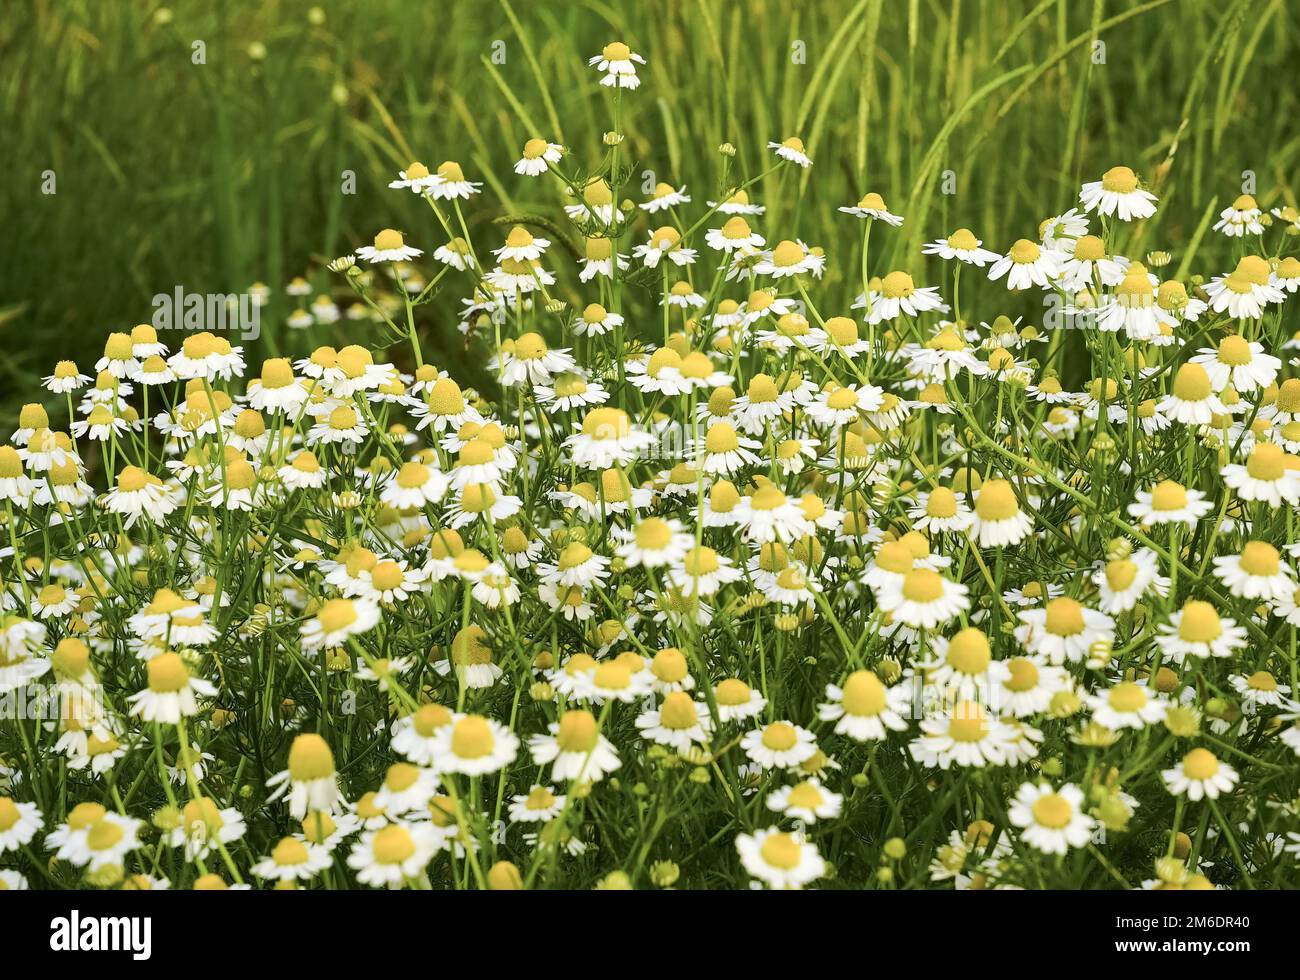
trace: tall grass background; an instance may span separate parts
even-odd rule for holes
[[[252,356],[334,341],[379,342],[369,325],[343,324],[296,336],[280,325],[290,308],[281,288],[295,274],[331,286],[320,265],[391,224],[427,250],[442,242],[424,211],[385,185],[406,162],[459,159],[471,179],[485,180],[489,205],[469,208],[470,233],[489,247],[504,233],[492,220],[554,205],[554,184],[515,178],[510,167],[530,136],[562,142],[594,168],[612,120],[610,96],[585,61],[609,40],[622,39],[647,58],[643,89],[623,99],[623,129],[636,170],[688,187],[698,203],[717,194],[723,141],[735,144],[732,174],[752,175],[768,165],[765,141],[800,134],[816,163],[804,174],[785,168],[755,188],[769,212],[762,225],[825,247],[833,261],[824,288],[847,301],[854,290],[860,224],[834,211],[874,189],[909,220],[873,254],[873,271],[903,265],[929,284],[917,245],[966,224],[995,249],[1036,234],[1039,220],[1071,206],[1079,184],[1119,162],[1135,168],[1164,204],[1126,252],[1187,241],[1173,268],[1227,264],[1231,246],[1205,235],[1213,216],[1240,193],[1244,170],[1255,173],[1261,205],[1293,204],[1300,156],[1299,8],[1282,0],[1151,0],[1144,2],[937,0],[462,0],[434,3],[383,0],[315,5],[297,0],[183,0],[172,5],[96,0],[9,0],[0,23],[0,345],[0,408],[36,398],[38,380],[62,356],[91,368],[107,331],[148,320],[155,292],[236,292],[264,280],[275,296]],[[440,365],[473,378],[477,369],[454,327],[459,294],[448,291],[422,310],[421,330]],[[978,304],[976,287],[963,285],[963,306],[979,318],[1034,312],[996,288],[997,306]],[[356,173],[356,194],[341,193],[343,171]],[[41,193],[46,171],[54,171],[57,193]],[[204,43],[206,64],[192,63],[195,41]]]

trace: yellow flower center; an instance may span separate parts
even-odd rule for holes
[[[1154,511],[1178,511],[1187,506],[1188,502],[1187,490],[1179,483],[1167,480],[1159,483],[1152,489],[1152,507]]]
[[[1013,692],[1020,693],[1030,691],[1037,686],[1039,678],[1039,669],[1033,661],[1024,657],[1018,657],[1006,662],[1011,675],[1004,685]]]
[[[350,626],[358,620],[358,614],[354,605],[350,600],[338,598],[327,601],[317,613],[317,618],[326,633],[333,633],[344,629]]]
[[[1285,454],[1281,447],[1271,443],[1258,443],[1247,460],[1246,467],[1248,473],[1253,479],[1269,482],[1280,480],[1286,471],[1286,463]]]
[[[1138,180],[1133,170],[1126,166],[1117,166],[1107,170],[1102,179],[1102,186],[1104,190],[1119,194],[1128,194],[1137,189]]]
[[[305,843],[291,837],[284,837],[271,852],[271,859],[279,867],[293,867],[305,864],[309,858],[308,848]]]
[[[90,828],[86,840],[87,846],[94,851],[104,851],[110,849],[120,842],[125,835],[123,828],[116,823],[102,818]]]
[[[1213,606],[1206,602],[1198,600],[1190,600],[1183,606],[1179,629],[1179,637],[1185,641],[1195,643],[1210,643],[1222,635],[1221,619]]]
[[[189,673],[179,655],[173,652],[166,652],[155,657],[147,663],[148,688],[155,693],[175,693],[187,687],[189,680]]]
[[[1109,690],[1107,697],[1108,703],[1115,711],[1123,713],[1130,713],[1138,711],[1146,705],[1148,699],[1145,690],[1135,682],[1121,682]]]
[[[1056,793],[1049,793],[1036,800],[1032,806],[1032,811],[1035,821],[1041,826],[1051,829],[1061,829],[1069,825],[1073,815],[1073,809],[1068,800]]]
[[[734,678],[729,678],[720,682],[715,689],[715,696],[718,704],[732,707],[746,704],[750,701],[752,692],[749,686],[741,680]]]
[[[977,675],[987,669],[991,659],[991,649],[986,635],[979,629],[973,627],[960,630],[949,642],[947,654],[947,663],[960,673],[968,675]]]
[[[1243,548],[1239,561],[1241,569],[1248,575],[1266,577],[1278,574],[1280,566],[1280,555],[1276,548],[1264,541],[1249,541]]]
[[[372,844],[372,853],[377,863],[392,865],[400,864],[413,856],[416,852],[416,845],[410,834],[404,827],[395,824],[391,824],[376,832]]]
[[[1019,512],[1019,507],[1011,484],[1007,480],[993,479],[984,483],[978,493],[975,505],[976,513],[982,520],[992,522],[1005,520],[1015,517]]]
[[[1187,753],[1183,760],[1183,771],[1188,778],[1194,780],[1205,780],[1211,778],[1218,772],[1219,762],[1214,754],[1203,748],[1196,748]]]
[[[647,550],[661,550],[667,547],[672,539],[672,528],[664,519],[656,517],[650,517],[638,524],[635,531],[635,537],[638,547]]]
[[[929,603],[940,599],[944,593],[944,583],[942,577],[935,571],[922,568],[917,568],[906,573],[902,590],[904,597],[910,601],[920,603]]]
[[[964,228],[959,228],[948,237],[947,242],[950,248],[959,251],[972,251],[979,247],[979,241],[971,230]]]
[[[1243,337],[1234,334],[1224,337],[1220,342],[1218,348],[1218,359],[1221,363],[1233,366],[1241,366],[1250,364],[1252,359],[1252,353],[1250,345]]]
[[[291,746],[288,762],[288,769],[292,782],[308,782],[333,776],[335,772],[335,762],[329,746],[321,736],[313,733],[308,733],[297,736]]]
[[[797,734],[793,726],[785,722],[776,722],[769,725],[763,730],[762,743],[765,747],[773,751],[782,752],[792,749],[797,744]]]
[[[769,866],[783,870],[789,870],[799,866],[801,855],[801,848],[792,835],[785,833],[773,833],[766,838],[760,848],[760,853],[763,859]]]
[[[881,291],[883,296],[889,298],[905,298],[911,296],[915,291],[914,281],[910,275],[902,271],[892,271],[886,275],[882,281]]]
[[[1109,587],[1116,592],[1122,592],[1128,589],[1136,579],[1138,568],[1134,562],[1126,559],[1119,559],[1109,562],[1105,567],[1105,574]]]
[[[695,703],[686,692],[677,691],[667,695],[660,709],[660,722],[662,727],[672,730],[683,730],[692,728],[698,724],[698,718]]]
[[[1061,597],[1050,601],[1046,604],[1046,628],[1048,632],[1058,636],[1074,636],[1084,631],[1083,607],[1076,600],[1066,597]]]
[[[487,719],[476,715],[470,715],[457,722],[452,733],[451,745],[453,753],[458,757],[464,759],[475,759],[490,755],[494,748],[494,737]]]
[[[403,247],[404,243],[403,237],[401,233],[391,228],[385,228],[374,237],[374,248],[381,251],[386,251],[399,249]]]
[[[1039,259],[1041,252],[1040,247],[1034,242],[1024,239],[1020,239],[1011,247],[1010,256],[1013,262],[1017,264],[1031,264]]]

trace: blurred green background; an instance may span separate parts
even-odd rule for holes
[[[328,287],[319,265],[392,224],[428,251],[443,241],[426,209],[384,185],[410,160],[457,160],[487,191],[466,214],[480,250],[498,243],[492,218],[557,204],[552,182],[519,179],[510,170],[525,140],[538,135],[566,144],[591,167],[601,159],[601,134],[612,127],[611,99],[585,61],[611,39],[623,39],[647,59],[641,90],[624,99],[624,132],[638,169],[689,187],[698,205],[717,194],[721,142],[733,142],[741,175],[767,164],[765,141],[799,133],[817,162],[809,173],[777,176],[756,192],[772,208],[768,220],[838,256],[855,254],[861,225],[833,210],[875,189],[909,222],[891,239],[898,264],[922,268],[915,246],[965,224],[998,249],[1073,203],[1079,184],[1118,162],[1133,166],[1162,198],[1162,210],[1145,228],[1144,248],[1195,239],[1204,219],[1240,194],[1243,170],[1256,173],[1261,205],[1292,203],[1300,149],[1299,6],[1279,0],[1158,0],[1154,2],[938,0],[603,0],[376,0],[314,4],[297,0],[184,0],[167,6],[126,0],[6,0],[0,26],[0,222],[5,242],[0,276],[0,408],[28,399],[59,356],[92,368],[106,332],[149,319],[151,295],[182,285],[191,291],[232,292],[264,280],[275,296],[258,354],[338,339],[378,340],[373,326],[350,324],[291,336],[279,324],[291,308],[282,285],[301,273]],[[452,289],[424,310],[425,347],[446,367],[467,367],[454,324],[460,293]],[[356,172],[356,194],[339,191],[345,170]],[[54,171],[58,193],[42,194],[44,172]],[[951,171],[956,194],[942,193],[942,172]]]

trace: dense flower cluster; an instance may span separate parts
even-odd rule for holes
[[[962,227],[920,249],[948,272],[873,268],[870,236],[895,234],[904,221],[876,192],[838,210],[861,227],[861,255],[832,257],[767,219],[755,186],[815,165],[800,138],[772,141],[765,171],[739,181],[726,154],[716,199],[696,209],[686,187],[660,182],[639,205],[621,199],[630,170],[615,132],[596,172],[574,171],[566,148],[539,136],[525,143],[514,174],[558,189],[564,216],[515,222],[495,249],[473,241],[464,214],[483,189],[456,162],[408,164],[389,185],[418,203],[439,241],[380,233],[330,267],[353,292],[351,307],[295,279],[295,329],[355,321],[391,333],[389,348],[349,345],[253,364],[223,335],[193,332],[173,351],[149,325],[110,335],[92,375],[61,361],[44,384],[70,421],[58,429],[42,403],[28,404],[0,457],[5,539],[0,647],[0,883],[87,887],[411,887],[848,885],[1230,887],[1297,882],[1300,727],[1297,675],[1300,378],[1286,378],[1286,306],[1300,285],[1298,259],[1269,257],[1295,223],[1242,196],[1213,228],[1235,265],[1207,280],[1162,276],[1169,254],[1120,254],[1160,202],[1124,165],[1082,186],[1078,206],[1000,251]],[[460,330],[493,379],[493,392],[476,392],[425,358],[416,314],[447,290],[463,297]],[[641,84],[642,56],[615,42],[589,61],[615,103]],[[1044,330],[1000,314],[995,297],[1044,299]],[[978,315],[960,305],[962,276],[983,278]]]

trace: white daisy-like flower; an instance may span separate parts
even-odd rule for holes
[[[1114,615],[1131,610],[1150,590],[1163,597],[1167,593],[1169,580],[1159,575],[1159,564],[1155,553],[1147,548],[1140,548],[1129,555],[1108,562],[1093,573],[1093,581],[1098,587],[1100,595],[1098,603],[1103,612]]]
[[[1114,216],[1123,221],[1141,220],[1155,214],[1156,196],[1140,188],[1136,174],[1127,166],[1116,166],[1106,171],[1101,180],[1082,184],[1080,202],[1088,213],[1094,211],[1104,216]]]
[[[1011,482],[1000,479],[991,479],[984,482],[976,493],[974,510],[969,531],[980,547],[1003,547],[1014,546],[1026,538],[1033,530],[1033,519],[1022,511]]]
[[[129,696],[130,714],[141,717],[142,721],[177,725],[181,719],[198,713],[198,697],[214,697],[217,693],[216,687],[203,679],[192,676],[179,655],[169,651],[153,657],[147,664],[148,683],[145,689]]]
[[[372,245],[361,246],[354,251],[358,257],[372,263],[408,261],[422,254],[422,250],[406,245],[402,233],[389,227],[376,234]]]
[[[434,751],[434,767],[437,772],[449,772],[472,776],[484,775],[498,770],[514,761],[518,752],[519,738],[506,726],[480,715],[467,715],[438,730],[436,747]]]
[[[955,260],[981,268],[1000,259],[1000,254],[982,247],[982,240],[978,239],[970,229],[960,227],[945,239],[940,239],[923,245],[921,250],[923,254],[937,255],[944,260]]]
[[[896,270],[885,275],[881,281],[878,295],[874,297],[867,313],[867,323],[874,324],[893,321],[904,315],[914,319],[922,313],[936,311],[947,313],[949,307],[943,301],[936,287],[917,287],[909,273]]]
[[[1059,275],[1065,261],[1065,254],[1039,245],[1026,239],[1019,239],[1007,253],[992,264],[989,269],[989,279],[996,281],[1006,275],[1007,287],[1012,290],[1028,289],[1031,285],[1046,288]]]
[[[414,193],[422,195],[440,180],[436,174],[432,174],[424,164],[418,161],[413,161],[403,170],[399,171],[398,179],[390,182],[388,186],[393,189],[408,189]]]
[[[44,824],[41,812],[35,803],[17,801],[7,796],[0,796],[0,853],[11,851],[18,851],[28,844]]]
[[[1186,796],[1189,800],[1196,801],[1206,798],[1213,800],[1226,793],[1231,793],[1240,778],[1236,770],[1221,761],[1209,750],[1197,747],[1188,752],[1178,764],[1171,769],[1163,770],[1161,774],[1167,789],[1173,795]]]
[[[253,874],[262,879],[280,882],[285,881],[309,881],[333,863],[330,848],[290,836],[281,839],[266,857],[252,865],[251,870]]]
[[[776,155],[782,159],[799,165],[804,168],[810,167],[812,162],[806,152],[803,141],[797,137],[790,137],[779,143],[769,140],[767,147],[775,151]]]
[[[693,700],[684,689],[667,693],[659,706],[645,711],[636,718],[636,726],[644,739],[681,751],[686,749],[694,742],[708,744],[712,722],[706,705]]]
[[[880,194],[873,192],[867,192],[856,205],[838,207],[840,212],[849,214],[862,219],[877,219],[896,227],[903,223],[904,218],[889,211],[883,198]]]
[[[842,808],[843,797],[825,788],[817,778],[802,781],[792,786],[783,786],[770,794],[765,801],[768,809],[795,820],[808,824],[821,820],[834,819],[839,816]]]
[[[1220,556],[1213,559],[1214,575],[1226,586],[1234,597],[1277,601],[1293,596],[1297,588],[1294,570],[1282,562],[1277,548],[1263,541],[1251,540],[1246,542],[1239,555]]]
[[[1221,211],[1219,219],[1213,226],[1213,230],[1220,232],[1228,237],[1243,237],[1247,235],[1260,235],[1264,233],[1264,226],[1261,220],[1262,212],[1255,198],[1250,195],[1243,194],[1236,199],[1233,204]]]
[[[799,889],[826,874],[826,866],[815,845],[794,834],[783,832],[776,827],[770,827],[751,834],[741,833],[736,836],[736,847],[744,867],[748,874],[774,889]]]
[[[593,784],[620,767],[621,762],[617,751],[611,742],[601,733],[595,716],[585,710],[569,710],[561,716],[559,722],[548,724],[548,734],[537,734],[529,738],[528,747],[534,763],[540,765],[552,764],[551,780],[558,784],[574,781]]]
[[[1187,656],[1202,658],[1216,657],[1227,659],[1246,646],[1248,633],[1244,626],[1238,626],[1234,619],[1221,617],[1212,604],[1201,600],[1189,599],[1182,608],[1171,615],[1168,623],[1160,624],[1156,642],[1163,654],[1176,663],[1182,664]]]
[[[352,849],[347,859],[348,866],[355,870],[358,882],[375,887],[397,887],[419,875],[446,842],[445,836],[429,822],[414,823],[393,823],[376,830],[366,831]]]
[[[551,164],[558,163],[562,158],[564,149],[562,145],[549,142],[540,138],[528,139],[523,148],[521,157],[514,165],[514,172],[519,175],[538,176],[546,172]]]
[[[1044,656],[1054,665],[1078,662],[1087,659],[1094,644],[1113,642],[1114,621],[1109,615],[1086,607],[1070,597],[1061,596],[1047,602],[1043,608],[1023,611],[1017,614],[1021,624],[1015,628],[1015,638],[1029,653]]]
[[[1220,471],[1226,486],[1233,490],[1241,500],[1263,502],[1274,508],[1281,507],[1284,503],[1293,506],[1300,504],[1300,470],[1289,468],[1287,456],[1282,447],[1271,443],[1260,442],[1255,445],[1244,464],[1230,463]]]
[[[979,703],[971,701],[961,701],[954,703],[939,716],[923,719],[920,724],[922,733],[910,743],[909,750],[914,759],[922,765],[946,770],[955,765],[959,767],[983,767],[987,765],[999,766],[1003,764],[1011,734],[1010,730],[998,719],[990,716]]]
[[[828,683],[826,690],[828,701],[819,705],[818,714],[823,721],[835,721],[834,733],[848,736],[857,741],[884,740],[890,731],[905,731],[912,704],[912,692],[907,685],[885,686],[876,674],[865,670],[859,670],[850,674],[842,687]]]
[[[1008,818],[1014,826],[1021,828],[1021,838],[1029,845],[1046,854],[1065,855],[1070,848],[1080,848],[1089,845],[1096,821],[1084,811],[1084,794],[1079,787],[1067,783],[1055,791],[1047,782],[1037,784],[1023,783],[1009,807]]]
[[[1264,352],[1264,346],[1256,341],[1249,341],[1237,334],[1230,334],[1222,339],[1217,348],[1203,348],[1190,359],[1190,363],[1202,365],[1216,391],[1232,386],[1236,391],[1243,393],[1270,386],[1281,367],[1280,359]]]
[[[760,728],[749,731],[742,737],[741,748],[751,760],[766,769],[788,769],[799,765],[814,755],[817,750],[815,736],[808,730],[787,721],[777,721]]]
[[[881,610],[891,615],[895,621],[914,628],[932,630],[949,622],[970,608],[967,586],[950,580],[928,568],[914,568],[907,572],[900,583],[888,583],[880,589],[877,598]]]
[[[634,91],[640,84],[636,66],[646,64],[644,57],[634,52],[624,42],[612,42],[605,45],[600,54],[589,58],[588,64],[604,74],[600,82],[601,86],[623,88]]]
[[[1088,695],[1085,699],[1094,721],[1113,731],[1118,731],[1126,728],[1139,729],[1163,721],[1170,705],[1165,699],[1153,695],[1146,686],[1132,681],[1123,681],[1101,692]]]
[[[1136,502],[1127,505],[1129,514],[1138,519],[1144,527],[1167,523],[1181,523],[1191,528],[1210,511],[1213,505],[1201,491],[1187,489],[1175,481],[1166,480],[1156,484],[1150,491],[1136,490]]]

